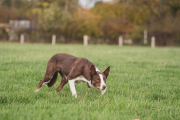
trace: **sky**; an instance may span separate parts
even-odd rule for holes
[[[108,2],[113,0],[79,0],[79,4],[84,8],[90,8],[94,6],[95,2],[99,1]]]

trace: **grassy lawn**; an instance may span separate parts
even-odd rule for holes
[[[0,120],[48,120],[52,119],[56,120],[60,119],[69,120],[130,120],[138,119],[145,120],[168,120],[172,119],[176,120],[180,120],[180,48],[162,47],[152,49],[149,47],[138,47],[126,46],[122,47],[102,45],[92,45],[85,47],[82,45],[57,45],[53,46],[49,44],[20,44],[0,43]],[[58,81],[53,87],[49,88],[45,86],[41,87],[40,91],[35,93],[36,88],[39,82],[44,76],[46,68],[47,62],[53,54],[60,53],[68,53],[80,57],[85,57],[94,63],[95,63],[99,70],[102,71],[109,65],[111,66],[110,74],[107,80],[107,92],[102,96],[100,96],[100,90],[94,88],[88,89],[86,84],[76,84],[76,88],[78,97],[76,98],[72,97],[68,84],[66,84],[61,92],[56,92],[56,89],[60,83],[61,76],[58,76]]]

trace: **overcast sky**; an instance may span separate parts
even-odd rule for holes
[[[89,8],[93,7],[96,1],[102,1],[100,0],[79,0],[79,4],[84,8]],[[113,0],[101,0],[105,2],[111,1]]]

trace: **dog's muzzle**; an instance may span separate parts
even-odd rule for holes
[[[106,92],[107,88],[107,86],[105,89],[101,90],[101,95],[102,95]]]

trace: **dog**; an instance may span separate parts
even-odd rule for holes
[[[107,88],[106,84],[106,80],[109,74],[110,70],[110,66],[108,66],[104,72],[100,72],[96,66],[91,62],[87,59],[82,57],[76,57],[72,55],[64,53],[58,53],[53,56],[52,56],[50,60],[48,61],[45,75],[43,79],[41,80],[40,81],[36,90],[36,91],[40,91],[39,90],[42,85],[43,84],[49,87],[52,87],[55,83],[57,80],[58,73],[60,73],[61,77],[62,77],[61,82],[57,89],[58,93],[59,92],[63,89],[63,87],[68,81],[69,83],[70,89],[72,93],[72,96],[77,97],[77,95],[75,87],[75,83],[81,83],[86,82],[89,88],[94,87],[95,87],[100,90],[101,90],[101,95],[102,95],[106,92]]]

